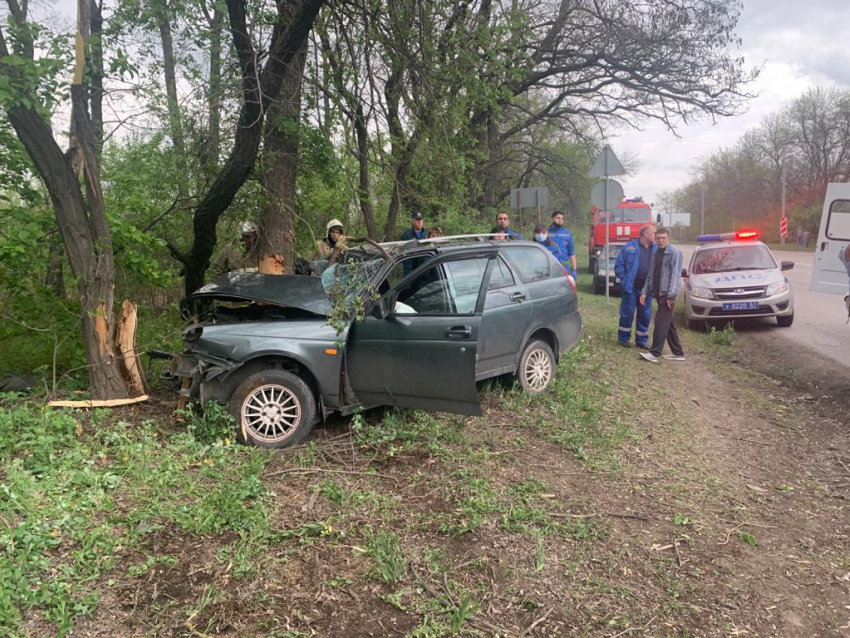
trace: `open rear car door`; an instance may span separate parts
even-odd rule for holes
[[[818,236],[812,277],[810,287],[812,291],[847,295],[848,285],[848,277],[846,269],[838,254],[850,244],[850,183],[830,183],[827,188]]]

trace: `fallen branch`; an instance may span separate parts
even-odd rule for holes
[[[78,408],[116,407],[139,403],[148,400],[149,396],[146,394],[136,397],[123,399],[97,400],[80,400],[74,401],[62,400],[52,401],[47,404],[49,407],[60,408],[58,407]]]

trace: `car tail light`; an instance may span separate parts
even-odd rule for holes
[[[573,292],[573,293],[577,294],[577,289],[575,280],[565,269],[565,273],[569,284]]]

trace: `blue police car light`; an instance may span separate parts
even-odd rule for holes
[[[723,234],[708,234],[706,235],[701,235],[697,237],[697,241],[701,243],[723,241]]]
[[[761,234],[759,230],[753,229],[742,229],[744,230],[730,233],[699,235],[696,240],[700,243],[716,242],[721,241],[735,241],[756,240]]]

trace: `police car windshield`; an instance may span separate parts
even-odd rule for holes
[[[734,271],[772,269],[777,267],[776,263],[768,249],[762,245],[734,245],[700,249],[696,254],[692,271],[694,275]]]

